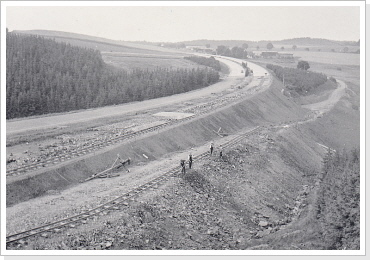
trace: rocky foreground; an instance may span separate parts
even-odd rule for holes
[[[257,249],[260,239],[283,229],[298,217],[307,207],[306,201],[311,189],[304,174],[289,170],[289,160],[278,157],[280,137],[259,133],[249,140],[225,151],[221,158],[217,152],[211,157],[195,162],[193,169],[188,169],[185,174],[178,173],[164,185],[148,191],[128,203],[125,210],[117,211],[104,216],[100,216],[74,229],[70,229],[48,238],[38,237],[17,246],[18,249],[69,250],[215,250],[234,250]],[[294,249],[291,245],[283,249]]]

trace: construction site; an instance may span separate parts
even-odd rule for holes
[[[338,153],[344,149],[351,150],[360,146],[360,87],[359,66],[343,65],[340,71],[333,65],[310,62],[312,71],[320,71],[336,80],[334,86],[297,98],[287,94],[286,84],[265,66],[268,61],[240,59],[215,55],[214,57],[228,69],[227,73],[222,73],[219,82],[203,88],[166,97],[85,110],[8,120],[6,142],[6,250],[326,250],[325,239],[319,226],[318,200],[322,187],[323,161],[330,154]],[[190,53],[178,52],[171,57],[178,62]],[[107,57],[126,58],[120,53],[111,51]],[[285,65],[296,66],[289,60]],[[253,72],[246,76],[245,69]],[[197,53],[200,57],[210,55]]]

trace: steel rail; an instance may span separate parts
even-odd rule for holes
[[[135,137],[144,134],[156,131],[165,127],[181,123],[183,122],[205,114],[217,108],[227,105],[231,101],[233,101],[244,98],[243,93],[239,93],[240,95],[229,96],[221,98],[221,100],[214,100],[205,104],[195,106],[195,108],[203,108],[200,112],[191,116],[177,120],[173,120],[157,125],[137,131],[124,134],[117,137],[113,137],[107,140],[97,142],[82,148],[72,149],[71,151],[57,155],[52,158],[47,158],[30,164],[17,167],[18,168],[11,169],[6,172],[6,176],[14,176],[32,170],[43,168],[48,166],[57,164],[76,157],[85,155],[93,152],[99,149],[101,149]],[[265,79],[263,78],[257,87],[261,86],[264,83]],[[185,110],[191,110],[191,108]]]
[[[9,245],[30,237],[49,232],[59,232],[61,228],[69,226],[74,228],[73,224],[80,222],[97,215],[110,210],[116,210],[120,209],[120,206],[128,206],[127,201],[137,195],[149,188],[153,188],[158,185],[167,180],[174,175],[179,172],[179,167],[174,167],[157,177],[139,186],[134,188],[120,196],[114,199],[86,211],[83,211],[79,214],[37,227],[24,231],[10,235],[6,237],[6,244]],[[222,144],[224,148],[230,147],[238,143],[246,137],[254,133],[259,130],[263,126],[258,126],[249,131],[234,138]],[[194,160],[200,160],[204,158],[209,155],[209,151],[207,151],[195,156],[194,155]]]

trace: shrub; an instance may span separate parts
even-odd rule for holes
[[[222,70],[221,69],[221,66],[219,61],[218,61],[213,57],[205,58],[207,57],[194,56],[190,56],[188,57],[184,57],[184,59],[192,61],[198,63],[198,64],[210,67],[218,71]]]
[[[308,72],[304,70],[291,68],[286,68],[276,65],[269,64],[265,66],[274,72],[277,77],[281,80],[285,79],[284,80],[286,86],[289,86],[288,89],[296,91],[299,95],[304,95],[308,93],[319,86],[323,84],[327,81],[327,77],[324,74],[312,72]]]
[[[304,60],[300,61],[299,61],[297,65],[298,70],[299,69],[308,70],[310,67],[308,62],[306,61],[302,61]]]
[[[349,153],[343,152],[333,152],[330,148],[324,159],[322,174],[322,181],[320,185],[318,199],[318,218],[323,227],[324,245],[327,249],[337,250],[341,249],[354,250],[360,249],[360,161],[359,157],[360,153],[358,149],[354,150]]]

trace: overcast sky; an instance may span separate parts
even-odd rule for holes
[[[9,30],[27,30],[38,29],[64,31],[102,37],[116,40],[135,41],[174,42],[199,39],[218,40],[279,40],[300,37],[323,38],[335,40],[348,40],[357,41],[360,37],[360,8],[351,6],[277,6],[273,7],[263,6],[245,6],[233,7],[211,6],[204,7],[198,6],[180,6],[168,7],[164,6],[138,7],[134,6],[104,7],[51,6],[47,7],[35,6],[27,7],[23,6],[13,7],[8,6],[6,10],[6,25]]]

